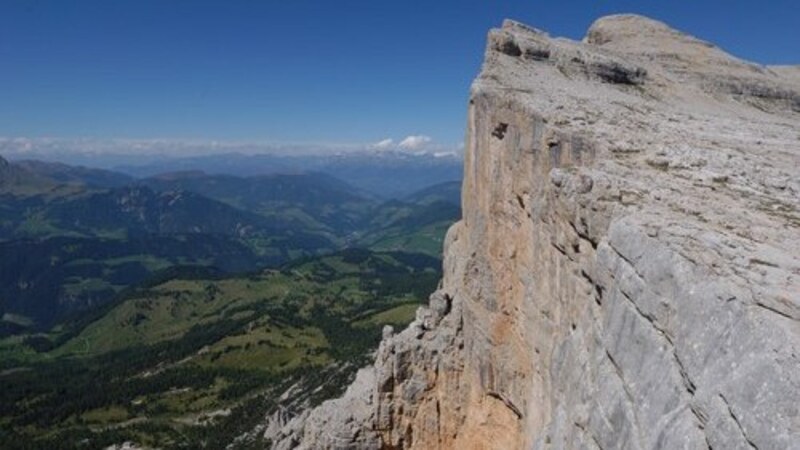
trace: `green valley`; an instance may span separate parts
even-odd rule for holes
[[[382,199],[323,173],[274,174],[245,177],[189,172],[168,173],[140,179],[110,171],[35,161],[9,163],[0,158],[0,383],[0,449],[104,448],[127,441],[146,448],[264,448],[255,427],[276,410],[313,405],[339,394],[376,348],[384,325],[403,327],[413,319],[417,309],[436,288],[441,276],[441,250],[446,228],[460,217],[458,182],[442,182],[401,198]]]
[[[110,310],[64,341],[57,330],[37,338],[63,343],[45,352],[34,352],[19,335],[0,341],[2,392],[0,423],[13,432],[2,435],[1,448],[53,448],[60,445],[100,448],[111,443],[129,441],[156,447],[219,448],[271,410],[276,395],[295,383],[302,383],[310,402],[318,402],[336,393],[377,344],[382,326],[389,324],[401,326],[411,321],[416,307],[434,290],[440,276],[438,260],[421,254],[381,253],[355,249],[289,263],[281,268],[246,275],[205,278],[203,274],[187,274],[130,291]]]
[[[453,192],[454,182],[432,186],[405,198],[384,201],[323,173],[276,174],[245,177],[188,172],[169,173],[138,180],[116,172],[33,161],[10,163],[3,160],[0,186],[0,336],[46,331],[58,323],[68,323],[112,301],[118,294],[173,267],[185,265],[210,267],[228,274],[276,267],[298,258],[322,255],[341,249],[355,247],[386,251],[420,252],[439,258],[444,232],[461,215]]]

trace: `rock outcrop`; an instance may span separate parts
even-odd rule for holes
[[[364,369],[346,395],[273,428],[270,437],[276,448],[333,449],[777,449],[800,448],[800,84],[796,67],[768,68],[741,61],[704,42],[642,17],[622,14],[597,20],[582,43],[556,38],[511,20],[490,33],[483,69],[471,88],[463,190],[463,219],[447,233],[443,283],[409,328],[395,335],[387,329],[373,367]]]

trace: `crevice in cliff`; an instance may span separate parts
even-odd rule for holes
[[[591,245],[594,250],[597,250],[598,244],[599,244],[597,240],[588,235],[588,233],[579,231],[574,222],[568,221],[569,224],[577,236],[582,239],[586,241]],[[586,226],[586,223],[582,223],[583,226]]]
[[[648,322],[657,333],[663,337],[670,347],[672,355],[685,388],[690,396],[694,396],[696,389],[696,385],[691,379],[683,363],[678,355],[677,350],[670,334],[658,324],[656,320],[652,316],[641,310],[634,300],[622,289],[618,287],[618,290],[621,294],[629,303],[637,314]]]
[[[708,414],[694,403],[689,403],[689,408],[691,412],[697,420],[699,429],[703,432],[704,439],[706,446],[708,450],[713,450],[713,448],[709,441],[708,436],[705,432],[708,420]]]
[[[504,39],[500,40],[500,38],[495,44],[494,48],[498,51],[509,56],[518,57],[522,55],[522,50],[518,44],[509,36],[504,36]]]
[[[616,373],[622,384],[625,393],[628,400],[633,404],[635,404],[634,399],[632,394],[629,390],[625,381],[623,371],[619,365],[607,349],[605,354],[614,368]]]
[[[633,261],[624,255],[616,248],[609,242],[608,247],[621,259],[630,266],[630,267],[634,272],[639,279],[646,280],[644,276],[638,272],[637,268]]]
[[[708,418],[706,413],[702,410],[695,404],[690,404],[689,407],[691,412],[697,419],[699,423],[699,429],[704,430],[706,426]]]
[[[605,288],[595,281],[585,270],[581,269],[581,276],[589,282],[594,288],[595,293],[594,298],[595,301],[598,306],[602,306],[603,300],[603,293]]]
[[[592,442],[598,450],[605,450],[601,444],[598,440],[596,436],[582,424],[578,422],[574,422],[574,425],[580,430],[583,435],[588,435]]]
[[[563,248],[557,244],[553,242],[551,242],[551,246],[564,256],[568,258],[569,260],[574,262],[574,259],[567,253],[566,249]]]
[[[760,301],[756,301],[754,305],[762,308],[770,312],[778,315],[787,319],[794,321],[800,321],[800,319],[794,317],[789,314],[771,306],[764,303]]]
[[[437,437],[437,441],[440,446],[442,442],[441,417],[441,410],[440,403],[437,399],[435,402],[436,419]]]
[[[524,416],[521,410],[509,399],[504,395],[500,393],[493,391],[489,391],[486,395],[491,398],[498,400],[504,404],[511,412],[515,414],[517,418],[521,420]]]
[[[627,384],[622,369],[607,349],[605,354],[615,371],[615,373],[620,381],[623,390],[625,394],[626,398],[630,405],[630,409],[634,420],[637,439],[641,448],[644,448],[641,436],[638,434],[641,427],[634,397]]]
[[[492,132],[492,136],[500,140],[503,140],[508,129],[508,123],[503,123],[501,122],[496,126]]]
[[[645,69],[623,65],[614,61],[601,61],[586,65],[587,71],[596,76],[606,83],[633,86],[638,86],[644,83],[647,73]]]
[[[684,365],[678,356],[675,348],[673,345],[672,349],[672,353],[675,361],[677,365],[685,388],[688,393],[693,397],[696,391],[696,386],[689,376],[686,370]]]
[[[743,438],[747,443],[751,449],[758,450],[758,448],[747,435],[739,419],[733,411],[729,403],[723,394],[719,394],[719,396],[722,400],[726,406],[729,415],[732,419],[738,428]]]
[[[670,348],[673,360],[677,368],[686,392],[692,399],[689,404],[689,408],[698,423],[699,430],[704,430],[707,423],[707,416],[696,405],[692,404],[696,390],[696,385],[689,375],[685,365],[679,356],[673,338],[670,333],[660,325],[654,317],[642,310],[639,306],[628,293],[618,286],[617,290],[627,301],[638,315],[650,324],[652,328],[656,331],[658,335],[662,336]],[[646,281],[636,269],[632,262],[612,246],[608,246],[617,256],[629,266],[636,276],[643,281]],[[711,447],[706,438],[706,444],[710,450]]]

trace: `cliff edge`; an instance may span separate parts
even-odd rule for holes
[[[642,16],[622,15],[598,19],[581,43],[553,37],[512,20],[490,32],[483,67],[472,87],[469,108],[463,191],[463,220],[451,227],[446,240],[442,285],[408,328],[397,334],[387,328],[373,367],[363,369],[344,397],[298,415],[270,417],[267,435],[276,449],[777,449],[800,448],[800,78],[796,67],[764,67],[732,57],[719,48]]]

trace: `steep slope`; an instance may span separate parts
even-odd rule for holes
[[[471,90],[463,190],[463,220],[451,228],[446,239],[443,283],[410,327],[395,336],[387,329],[373,367],[363,369],[343,397],[292,418],[272,416],[268,430],[275,448],[507,449],[582,448],[617,449],[796,448],[800,443],[800,177],[800,84],[790,71],[773,70],[738,60],[718,48],[644,17],[625,15],[598,19],[582,43],[551,38],[542,32],[511,21],[490,33],[483,68]]]
[[[338,235],[350,233],[360,226],[369,210],[375,206],[375,201],[367,194],[337,179],[322,173],[278,174],[245,177],[227,175],[213,175],[202,172],[182,172],[161,175],[141,180],[140,183],[158,191],[180,190],[194,192],[248,211],[256,212],[273,220],[284,222],[285,226],[308,229],[316,229]]]
[[[107,170],[93,168],[81,166],[72,166],[61,163],[53,162],[47,162],[35,160],[23,160],[15,162],[15,165],[30,172],[49,179],[61,184],[75,184],[98,188],[111,188],[123,186],[132,182],[133,178],[124,174]]]
[[[418,191],[407,196],[402,200],[389,200],[372,209],[364,227],[354,238],[355,245],[383,251],[421,252],[437,258],[441,258],[443,242],[447,229],[461,217],[460,204],[460,182],[445,182]]]
[[[404,201],[414,203],[425,204],[429,204],[437,202],[446,202],[460,207],[461,191],[461,181],[450,181],[434,185],[412,194],[404,198]]]
[[[46,212],[46,217],[60,228],[93,234],[110,233],[120,230],[129,234],[146,233],[212,233],[245,237],[261,230],[274,231],[275,227],[258,215],[237,209],[225,204],[191,192],[175,191],[157,193],[146,187],[124,187],[117,189],[89,194],[50,206]]]
[[[0,196],[5,196],[24,197],[43,194],[55,194],[58,186],[53,180],[31,171],[24,167],[0,157]]]

